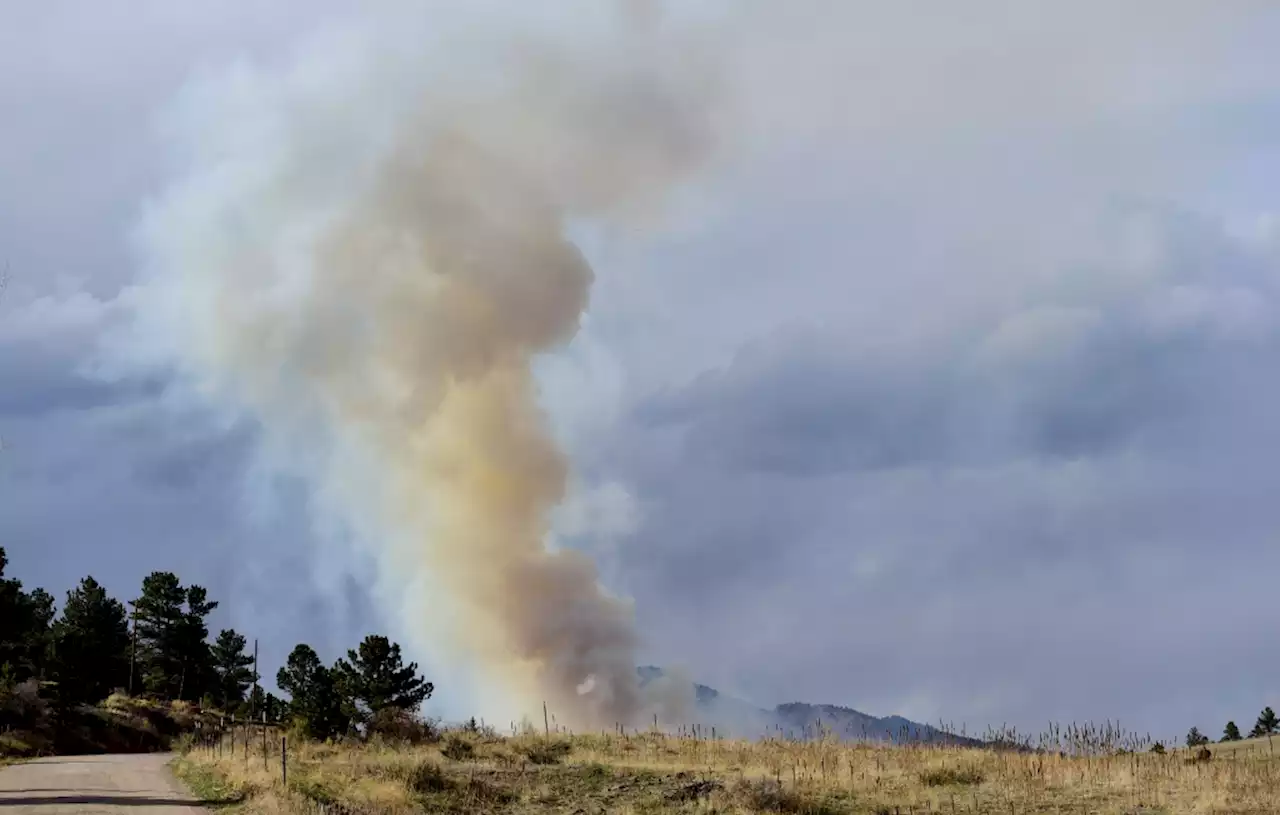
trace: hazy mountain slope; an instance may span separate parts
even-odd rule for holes
[[[694,720],[683,724],[697,724],[705,728],[715,727],[718,734],[749,738],[770,735],[793,738],[814,738],[823,732],[847,740],[908,741],[933,741],[979,745],[979,740],[949,735],[932,726],[914,722],[897,715],[878,717],[844,706],[795,702],[780,705],[773,709],[763,708],[745,700],[722,693],[711,687],[694,683],[695,707]],[[671,677],[657,666],[638,667],[642,686],[658,681],[672,681]]]

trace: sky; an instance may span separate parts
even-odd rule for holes
[[[1280,699],[1280,654],[1268,647],[1280,512],[1277,467],[1280,348],[1280,84],[1272,48],[1280,16],[1261,1],[1077,3],[1047,10],[992,0],[941,10],[918,3],[703,4],[660,19],[667,28],[691,32],[716,77],[713,154],[653,219],[570,227],[596,278],[579,332],[536,362],[541,402],[572,465],[572,491],[553,516],[553,543],[589,553],[608,588],[633,600],[643,662],[683,666],[700,681],[767,705],[796,700],[845,704],[873,714],[1034,729],[1049,721],[1112,720],[1161,735],[1245,722]],[[213,621],[260,640],[266,675],[302,640],[330,659],[372,630],[414,642],[420,622],[385,597],[375,560],[354,531],[328,529],[314,511],[316,484],[266,466],[272,435],[257,420],[201,398],[175,367],[123,364],[116,338],[134,331],[154,237],[143,228],[196,150],[247,149],[196,113],[217,90],[285,86],[323,65],[336,83],[358,74],[342,34],[368,27],[434,35],[425,64],[459,97],[480,86],[473,59],[441,32],[498,40],[513,34],[592,42],[600,22],[569,1],[536,9],[492,0],[476,6],[371,4],[359,17],[339,3],[138,3],[131,14],[58,1],[12,10],[0,41],[0,256],[10,272],[0,311],[0,532],[13,575],[60,595],[87,573],[129,598],[149,570],[172,570],[222,601]],[[462,716],[469,701],[430,649],[414,649],[439,689],[428,710]],[[342,138],[373,137],[381,95],[343,118]],[[173,336],[143,334],[162,358]]]

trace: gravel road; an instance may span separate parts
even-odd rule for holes
[[[61,815],[65,813],[136,813],[136,808],[144,806],[148,815],[192,815],[203,811],[194,799],[171,774],[167,766],[172,755],[160,754],[73,756],[40,759],[0,769],[0,815]]]

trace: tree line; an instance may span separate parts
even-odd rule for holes
[[[1248,737],[1253,738],[1275,735],[1280,729],[1280,719],[1270,706],[1266,706],[1256,719],[1255,724]],[[1225,725],[1220,743],[1240,741],[1243,737],[1237,724],[1232,720]],[[1199,731],[1197,727],[1192,727],[1187,736],[1186,741],[1188,747],[1194,747],[1208,744],[1210,739]]]
[[[184,585],[172,572],[153,572],[143,579],[139,596],[126,605],[110,595],[91,575],[68,592],[59,614],[53,596],[41,588],[25,590],[21,581],[4,575],[8,562],[4,548],[0,546],[0,691],[34,680],[58,708],[95,703],[118,691],[169,701],[183,701],[237,715],[265,716],[272,721],[287,720],[313,737],[324,738],[378,725],[379,721],[413,714],[435,689],[419,675],[416,663],[404,664],[399,645],[380,635],[371,635],[331,666],[324,665],[310,645],[298,644],[277,676],[277,686],[290,697],[284,701],[260,688],[254,655],[247,651],[247,638],[233,629],[224,629],[211,639],[206,619],[218,606],[202,585]]]

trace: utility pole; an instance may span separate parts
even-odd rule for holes
[[[132,628],[130,662],[130,670],[128,686],[128,695],[134,696],[134,680],[136,660],[137,640],[136,609],[136,605],[130,602],[131,610],[131,620]]]
[[[254,717],[256,706],[256,702],[259,692],[258,655],[258,641],[255,637],[254,644],[254,683],[250,698],[250,712],[249,717],[251,721]]]

